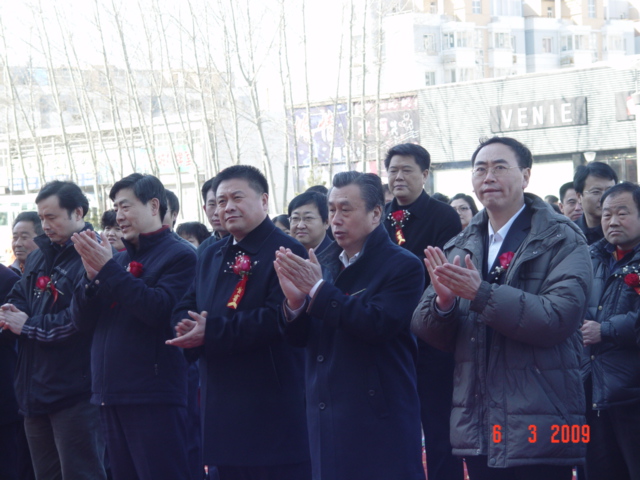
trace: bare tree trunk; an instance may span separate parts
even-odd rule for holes
[[[333,106],[333,129],[329,160],[329,178],[331,183],[333,178],[334,156],[335,142],[337,129],[338,119],[337,111],[340,92],[340,81],[342,66],[342,61],[344,37],[344,29],[341,28],[340,42],[338,58],[338,68],[336,84],[336,93]],[[341,19],[342,27],[344,23],[344,4]]]
[[[347,139],[346,143],[347,149],[346,166],[347,170],[351,170],[351,157],[353,142],[353,104],[352,95],[353,73],[353,44],[354,18],[355,14],[354,9],[354,0],[350,0],[350,10],[349,33],[349,64],[347,107]]]
[[[114,18],[116,25],[125,63],[127,75],[127,79],[133,95],[130,95],[134,104],[140,126],[142,136],[150,161],[150,165],[152,172],[155,176],[159,175],[158,167],[153,140],[148,138],[149,133],[140,107],[138,94],[136,85],[136,81],[130,61],[127,46],[127,42],[124,35],[123,26],[120,17],[120,13],[116,10],[115,0],[111,1]],[[132,124],[129,128],[133,128]],[[132,148],[136,147],[132,144]]]
[[[60,35],[63,40],[63,47],[67,63],[67,67],[70,73],[72,85],[75,97],[79,107],[79,111],[85,132],[86,140],[88,144],[93,174],[93,187],[94,195],[98,204],[98,211],[100,215],[103,212],[106,206],[100,196],[100,192],[98,188],[98,177],[99,173],[98,164],[91,127],[86,114],[87,109],[82,102],[83,97],[80,90],[84,88],[84,82],[81,67],[78,65],[77,71],[81,80],[81,87],[79,90],[68,50],[68,43],[73,49],[73,42],[70,36],[66,35],[68,32],[63,27],[58,8],[54,5],[54,9],[58,26],[60,31]]]
[[[284,59],[286,67],[287,77],[287,83],[290,103],[289,112],[289,117],[291,118],[294,152],[294,159],[295,163],[294,168],[294,176],[295,186],[294,191],[296,192],[300,185],[299,161],[298,144],[294,110],[292,85],[291,74],[291,70],[289,64],[289,58],[287,38],[287,32],[285,18],[284,0],[281,0],[282,35],[284,51]],[[286,100],[285,102],[285,111],[286,109]]]
[[[367,10],[368,0],[364,0],[363,24],[362,37],[362,103],[361,107],[362,121],[362,172],[366,172],[367,148],[367,126],[366,103],[366,56]]]
[[[236,48],[237,58],[241,73],[249,88],[255,123],[257,128],[262,149],[262,153],[263,167],[272,193],[269,197],[274,212],[278,211],[277,203],[275,195],[275,185],[266,141],[263,126],[264,121],[260,107],[257,86],[257,72],[255,68],[253,38],[251,15],[251,11],[247,0],[246,5],[248,45],[248,65],[245,67],[243,63],[239,48]],[[237,47],[239,47],[238,35],[233,4],[234,0],[230,0],[230,5],[233,23],[234,40]]]
[[[71,180],[78,184],[78,178],[70,147],[63,116],[63,111],[60,99],[60,92],[58,88],[58,83],[56,77],[56,70],[54,69],[52,55],[50,46],[51,46],[46,26],[44,20],[41,4],[38,4],[38,12],[34,12],[38,17],[40,21],[39,27],[40,33],[40,40],[43,52],[45,56],[51,84],[53,96],[58,114],[65,153],[67,157],[67,161],[71,174]]]
[[[152,76],[154,88],[154,93],[158,94],[160,99],[158,103],[162,117],[169,145],[169,151],[174,171],[178,199],[182,204],[182,182],[180,168],[177,158],[171,130],[170,131],[169,122],[164,103],[162,100],[163,86],[164,59],[162,53],[160,55],[161,62],[160,67],[160,84],[158,84],[158,77],[152,69]],[[149,61],[153,66],[153,42],[143,11],[141,10],[141,16],[143,28],[147,42]],[[165,27],[158,11],[154,9],[156,24],[156,30],[164,34]],[[168,63],[167,68],[168,74],[173,78],[173,73]],[[174,94],[176,93],[174,88]]]
[[[301,0],[302,4],[302,22],[303,40],[304,62],[305,88],[305,101],[307,120],[307,126],[309,134],[309,148],[310,164],[311,176],[315,176],[315,169],[317,165],[317,160],[314,154],[314,137],[311,122],[311,118],[309,94],[308,63],[307,43],[306,32],[306,17],[305,10],[306,0]]]
[[[382,172],[382,162],[380,148],[380,98],[383,56],[383,40],[384,42],[382,27],[383,9],[382,0],[378,0],[377,37],[377,73],[376,96],[375,127],[375,140],[376,144],[375,149],[377,172],[380,176]]]
[[[116,97],[107,56],[106,48],[99,10],[99,0],[95,0],[95,19],[96,27],[100,35],[103,63],[105,71],[104,73],[106,78],[111,109],[111,117],[114,128],[114,137],[116,141],[118,152],[119,165],[118,174],[118,178],[124,177],[124,160],[122,154],[123,147],[121,137],[124,138],[124,133],[123,129]],[[119,124],[120,129],[117,128]]]
[[[287,94],[282,54],[283,46],[283,36],[287,34],[284,27],[285,23],[284,8],[282,8],[281,12],[279,29],[280,33],[280,43],[278,51],[279,65],[279,70],[282,88],[283,109],[284,127],[284,140],[285,154],[284,177],[283,200],[283,207],[286,207],[288,203],[287,198],[289,175],[290,143],[290,126],[287,103]],[[281,0],[281,8],[284,4],[285,1]]]

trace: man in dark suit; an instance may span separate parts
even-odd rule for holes
[[[384,225],[393,241],[420,258],[424,258],[424,249],[428,246],[443,247],[446,242],[461,231],[461,223],[458,215],[452,207],[429,196],[423,189],[429,174],[430,156],[427,150],[417,144],[400,144],[390,149],[385,159],[385,165],[394,199],[385,206]],[[421,419],[423,428],[429,480],[448,480],[463,476],[461,461],[452,455],[449,440],[449,417],[453,387],[453,358],[451,354],[437,350],[418,339],[419,352],[417,367],[419,392],[421,404]],[[431,282],[425,268],[425,287]]]
[[[311,252],[309,261],[284,248],[277,253],[276,270],[287,299],[285,305],[287,316],[282,322],[287,340],[293,345],[306,347],[306,375],[307,417],[314,479],[339,480],[425,480],[421,459],[419,413],[420,409],[416,386],[415,358],[417,353],[415,341],[409,331],[410,317],[423,289],[423,268],[415,256],[393,244],[380,224],[385,200],[379,176],[354,172],[345,172],[335,175],[329,197],[330,222],[336,240],[317,257]]]
[[[17,462],[18,450],[17,445],[18,429],[22,428],[22,420],[18,413],[18,407],[15,396],[13,382],[17,353],[15,347],[16,340],[14,335],[6,334],[0,329],[0,478],[7,480],[15,480],[19,479]],[[0,303],[4,303],[10,290],[20,277],[7,267],[0,265]]]
[[[166,343],[187,349],[201,347],[201,368],[204,464],[217,466],[220,480],[253,479],[306,480],[311,478],[304,406],[303,355],[285,343],[279,329],[278,316],[284,297],[273,266],[276,250],[284,246],[303,256],[307,254],[301,244],[280,231],[267,216],[268,186],[266,179],[257,169],[247,166],[232,166],[220,172],[216,178],[215,196],[221,221],[230,236],[206,247],[199,255],[195,279],[190,289],[173,311],[178,337]]]

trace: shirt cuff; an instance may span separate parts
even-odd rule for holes
[[[434,305],[436,312],[439,316],[446,316],[450,314],[455,308],[457,303],[457,297],[453,305],[446,311],[442,311],[438,306],[436,301],[434,298]]]
[[[309,297],[312,298],[313,298],[318,289],[323,282],[325,280],[321,279],[312,287],[312,288],[309,293]]]
[[[289,323],[290,322],[296,319],[304,310],[307,304],[306,300],[305,303],[300,307],[294,310],[291,309],[288,304],[286,300],[285,299],[284,304],[284,306],[286,319]]]

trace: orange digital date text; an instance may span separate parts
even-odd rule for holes
[[[590,439],[590,428],[588,424],[582,425],[551,425],[549,440],[552,443],[589,443]],[[503,439],[503,430],[501,425],[497,424],[493,426],[492,435],[492,439],[494,443],[500,443]],[[528,432],[529,434],[528,439],[529,443],[536,443],[539,439],[538,429],[536,425],[528,425]]]

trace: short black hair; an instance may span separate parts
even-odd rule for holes
[[[58,197],[60,207],[66,209],[70,216],[78,207],[82,207],[83,217],[87,214],[89,206],[88,200],[78,185],[72,182],[55,180],[48,183],[41,189],[36,198],[35,203],[37,204],[53,195]]]
[[[533,158],[531,151],[524,144],[513,138],[509,137],[503,137],[495,136],[490,138],[481,138],[480,143],[471,158],[471,164],[474,165],[477,155],[481,149],[488,145],[498,143],[510,147],[517,157],[518,165],[521,168],[532,168]]]
[[[450,205],[453,201],[458,200],[464,200],[469,206],[474,216],[478,213],[478,209],[473,198],[470,196],[466,194],[462,193],[458,193],[452,197],[449,203]]]
[[[206,198],[209,191],[212,190],[212,186],[216,177],[212,177],[212,178],[208,180],[202,185],[201,192],[204,204],[205,202],[206,204]],[[214,193],[215,195],[215,190]]]
[[[159,211],[160,219],[163,219],[167,210],[167,197],[165,189],[161,181],[155,176],[147,174],[133,173],[115,183],[109,193],[110,200],[114,201],[117,194],[120,190],[128,188],[132,189],[136,197],[145,205],[153,198],[157,198],[159,202]]]
[[[323,222],[328,222],[328,208],[326,195],[312,191],[311,192],[307,191],[297,196],[289,203],[288,210],[289,217],[295,209],[308,204],[315,204]]]
[[[322,194],[326,196],[328,193],[328,189],[326,186],[322,185],[315,185],[310,187],[304,192],[316,192]]]
[[[166,195],[167,199],[168,208],[170,209],[172,213],[179,213],[180,209],[180,203],[178,198],[175,193],[170,190],[165,188]]]
[[[24,221],[33,223],[34,232],[38,235],[42,235],[44,232],[42,226],[41,221],[37,213],[33,211],[27,211],[19,213],[15,219],[12,226],[12,229],[15,228],[16,224]]]
[[[575,190],[573,182],[567,182],[560,187],[559,194],[559,198],[561,203],[563,203],[566,194],[569,190],[573,189]]]
[[[613,186],[607,189],[603,194],[601,198],[601,205],[603,205],[606,198],[611,196],[614,197],[626,192],[631,193],[640,217],[640,186],[637,184],[628,181],[624,181]]]
[[[177,227],[176,232],[179,236],[183,236],[183,235],[195,237],[200,245],[201,243],[211,236],[210,232],[205,225],[200,222],[194,221],[191,222],[186,222],[182,223]]]
[[[117,226],[117,220],[116,222],[117,213],[112,209],[108,210],[106,210],[103,214],[101,218],[101,227],[103,230],[108,227],[113,227]]]
[[[282,224],[288,229],[290,229],[290,222],[287,214],[281,214],[272,218],[272,222],[274,223],[278,222]]]
[[[618,182],[618,177],[614,170],[606,163],[597,161],[593,161],[586,164],[578,166],[575,172],[573,182],[575,191],[582,195],[583,193],[587,177],[592,176],[608,180],[613,180],[616,185]]]
[[[385,169],[388,170],[392,157],[396,155],[407,156],[412,156],[422,171],[426,170],[430,168],[430,154],[425,148],[417,144],[409,143],[405,143],[394,146],[388,150],[387,154],[384,161]]]
[[[217,191],[217,186],[224,181],[235,179],[243,179],[248,182],[249,186],[260,195],[264,193],[269,193],[268,183],[264,175],[255,167],[247,165],[236,165],[225,168],[215,178],[214,183]]]
[[[363,173],[355,171],[339,172],[333,177],[333,188],[342,188],[352,184],[357,185],[360,189],[360,194],[365,203],[366,212],[372,211],[376,206],[384,207],[384,194],[380,177],[371,173]]]
[[[545,196],[545,200],[547,203],[554,204],[558,202],[560,200],[554,195],[550,194],[550,195]]]
[[[449,204],[451,202],[450,201],[449,197],[444,194],[437,192],[435,192],[431,197],[434,199],[439,201],[443,203]]]

